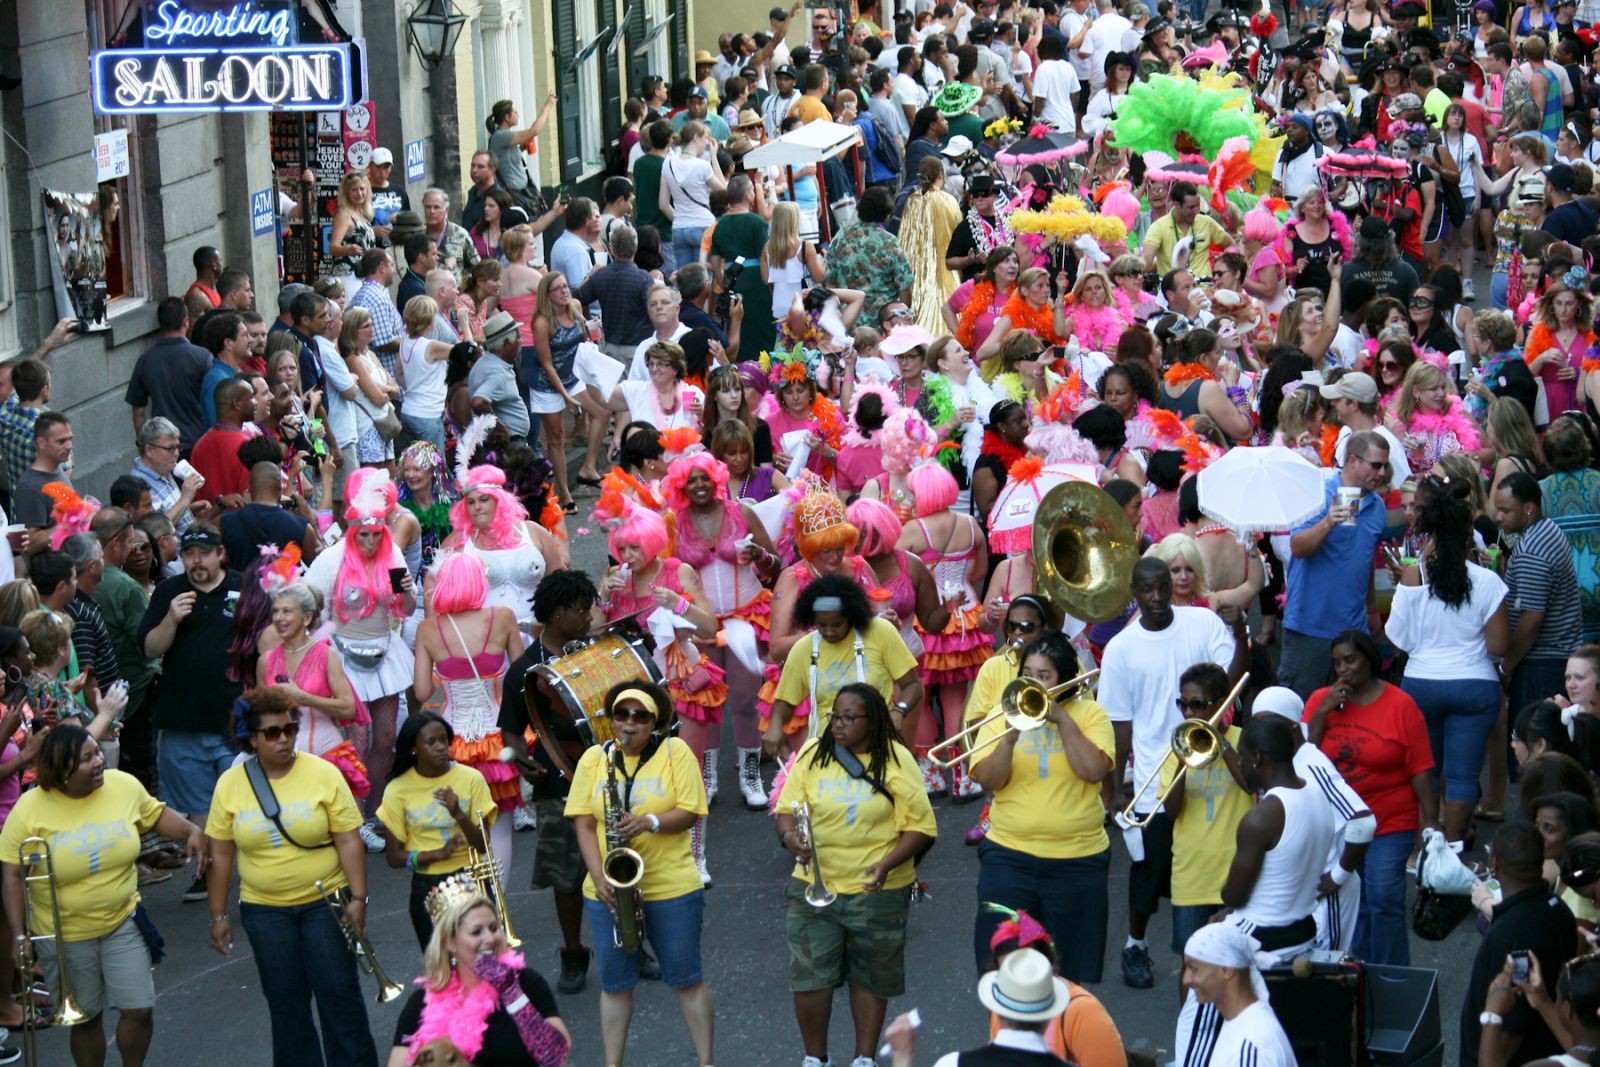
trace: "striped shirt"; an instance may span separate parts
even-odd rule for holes
[[[1582,613],[1571,548],[1566,536],[1553,520],[1542,517],[1524,531],[1507,566],[1505,576],[1509,590],[1506,601],[1511,629],[1516,630],[1522,611],[1542,612],[1543,620],[1538,634],[1526,657],[1530,659],[1563,659],[1579,644],[1582,634]]]
[[[71,638],[81,668],[93,664],[95,686],[104,689],[120,678],[119,664],[114,642],[97,603],[91,597],[80,590],[63,608],[74,622]]]

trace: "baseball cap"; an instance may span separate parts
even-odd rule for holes
[[[769,12],[769,21],[776,22],[784,22],[788,21],[789,16],[786,8],[774,6]]]
[[[1325,399],[1335,399],[1342,398],[1368,404],[1376,402],[1378,395],[1378,389],[1375,381],[1370,375],[1360,372],[1354,372],[1342,375],[1336,383],[1319,386],[1319,393]]]
[[[483,346],[486,351],[495,351],[509,339],[520,338],[517,322],[509,312],[499,311],[488,319],[483,328],[484,338]]]
[[[1388,106],[1388,111],[1393,114],[1410,110],[1417,110],[1422,109],[1423,105],[1422,99],[1417,93],[1405,92],[1398,95]]]
[[[992,37],[995,30],[995,22],[988,18],[977,18],[971,24],[968,37],[977,38],[985,38]]]
[[[1282,686],[1273,686],[1262,690],[1256,697],[1252,704],[1252,714],[1269,713],[1284,717],[1298,724],[1301,720],[1304,709],[1304,702],[1293,690]]]
[[[376,165],[392,165],[394,161],[392,151],[383,147],[375,148],[370,157],[371,164]]]
[[[777,67],[774,72],[774,77],[785,77],[796,80],[798,77],[795,69],[792,65],[784,64]]]
[[[689,90],[687,95],[691,98],[703,99],[707,99],[708,95],[706,91],[703,87],[696,85]]]
[[[1548,185],[1564,193],[1570,193],[1574,187],[1575,179],[1575,171],[1570,165],[1563,163],[1558,163],[1544,169],[1544,174]]]
[[[211,549],[220,549],[224,547],[220,534],[214,529],[197,524],[192,524],[180,538],[180,553],[192,547]]]
[[[1390,233],[1389,225],[1382,219],[1372,216],[1368,216],[1362,220],[1358,227],[1359,236],[1370,239],[1380,239]]]
[[[973,145],[970,139],[963,135],[956,135],[951,137],[949,143],[941,150],[942,154],[954,158],[963,156],[973,151]]]

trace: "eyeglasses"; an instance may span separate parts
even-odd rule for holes
[[[1378,363],[1377,365],[1380,370],[1399,370],[1399,364],[1392,360],[1386,360]]]
[[[175,443],[168,445],[157,445],[153,444],[148,446],[151,450],[159,451],[165,453],[176,453],[180,451],[180,444]]]
[[[835,713],[832,718],[832,722],[850,726],[867,718],[866,714],[850,715],[846,715]]]
[[[620,721],[649,722],[655,719],[655,714],[645,709],[630,709],[620,708],[611,710],[610,715],[613,720]]]
[[[251,732],[259,735],[269,742],[276,742],[285,738],[294,739],[298,734],[301,726],[296,721],[282,725],[275,725],[258,729]]]
[[[1212,705],[1212,701],[1201,698],[1184,699],[1180,697],[1175,702],[1180,711],[1189,711],[1202,712],[1208,710]]]

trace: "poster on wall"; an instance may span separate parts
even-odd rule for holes
[[[100,198],[96,192],[66,193],[46,189],[42,192],[46,229],[51,245],[49,260],[59,316],[78,319],[80,331],[109,330],[106,313],[107,303],[106,266],[112,235],[107,232],[101,216]]]

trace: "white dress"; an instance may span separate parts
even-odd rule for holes
[[[546,573],[547,564],[524,524],[518,524],[517,543],[510,548],[489,550],[479,547],[471,533],[465,539],[463,551],[483,564],[489,587],[485,607],[503,606],[510,609],[519,621],[532,617],[532,594]]]

